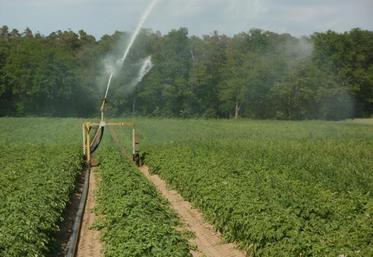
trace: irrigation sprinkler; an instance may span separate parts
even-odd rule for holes
[[[107,93],[102,102],[100,110],[101,116],[100,122],[93,123],[89,122],[82,123],[83,152],[84,157],[88,166],[92,166],[92,157],[93,153],[97,150],[102,140],[104,133],[106,127],[110,126],[123,127],[127,127],[132,129],[132,155],[133,161],[137,164],[135,165],[141,166],[141,162],[139,144],[139,137],[136,133],[135,128],[133,123],[125,122],[106,122],[104,116],[105,106],[107,102]]]
[[[105,122],[104,116],[105,106],[107,102],[107,98],[111,83],[113,78],[115,74],[115,70],[111,70],[105,93],[105,95],[100,108],[101,118],[100,122],[95,123],[87,122],[82,125],[83,141],[83,152],[87,165],[90,167],[92,163],[92,154],[96,151],[100,144],[102,140],[105,129],[105,127],[112,126],[116,126],[127,127],[132,128],[132,157],[134,162],[139,166],[141,166],[141,159],[139,153],[139,138],[136,132],[133,124],[126,122]],[[145,11],[140,20],[133,35],[132,36],[128,45],[124,52],[123,57],[118,60],[116,64],[118,66],[117,68],[122,66],[126,59],[141,29],[147,18],[156,4],[158,0],[152,0],[150,4]],[[149,66],[151,70],[151,59],[147,59],[144,64],[140,72],[143,77],[149,70]]]
[[[132,155],[133,161],[137,164],[135,165],[141,166],[140,150],[139,145],[139,137],[135,131],[134,124],[127,122],[106,122],[100,121],[102,122],[96,123],[87,122],[82,124],[83,142],[83,154],[86,162],[89,167],[92,163],[92,157],[93,153],[97,150],[102,140],[105,129],[105,127],[113,126],[114,127],[126,127],[132,129]]]

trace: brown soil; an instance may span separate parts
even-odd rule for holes
[[[213,226],[207,223],[204,219],[200,211],[192,207],[192,206],[189,202],[184,200],[180,194],[174,190],[168,189],[166,182],[162,180],[159,176],[150,174],[148,167],[144,165],[138,169],[145,175],[148,180],[152,182],[164,198],[168,200],[171,206],[181,219],[185,225],[185,229],[195,233],[195,238],[190,240],[190,244],[197,247],[197,251],[190,251],[194,257],[243,257],[247,256],[246,253],[238,249],[235,244],[223,242],[222,235],[214,230]],[[117,144],[124,156],[128,158],[128,155],[124,147],[119,143],[118,136],[114,129],[110,129],[114,142]]]
[[[244,257],[247,255],[242,251],[238,250],[234,244],[230,243],[225,243],[222,238],[221,234],[215,231],[213,227],[205,221],[200,211],[192,207],[190,203],[184,200],[180,194],[173,190],[169,190],[165,182],[157,175],[150,175],[148,166],[144,166],[139,169],[156,187],[166,199],[170,202],[171,206],[181,218],[183,222],[187,225],[187,229],[191,231],[195,234],[195,238],[191,239],[191,243],[197,246],[198,251],[192,252],[193,256],[220,257]]]
[[[82,225],[81,226],[80,237],[77,252],[77,257],[99,257],[103,256],[103,248],[102,244],[100,240],[100,231],[91,228],[96,219],[96,216],[93,211],[95,204],[96,178],[95,170],[94,167],[91,171],[89,179],[89,188],[86,205],[83,217]]]

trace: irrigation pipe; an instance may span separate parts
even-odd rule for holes
[[[79,239],[82,222],[83,217],[87,199],[89,188],[90,172],[91,172],[90,168],[86,170],[84,177],[84,182],[83,189],[78,209],[74,222],[72,230],[72,233],[70,237],[67,245],[67,249],[65,257],[75,257],[77,250]]]

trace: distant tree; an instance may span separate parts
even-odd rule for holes
[[[342,82],[349,84],[349,89],[355,105],[354,113],[358,116],[370,116],[373,112],[373,77],[372,73],[373,67],[373,32],[358,29],[354,29],[349,32],[341,34],[331,31],[324,33],[315,33],[312,37],[315,44],[315,55],[314,60],[318,65],[323,66],[328,65],[331,70],[340,77]]]
[[[87,45],[96,43],[96,40],[94,36],[88,34],[83,30],[79,30],[78,35],[79,35],[79,39],[82,43],[83,45]]]
[[[273,102],[277,110],[276,113],[277,118],[293,120],[310,119],[322,119],[335,120],[348,118],[352,118],[353,107],[353,103],[350,95],[351,91],[350,86],[342,81],[338,76],[329,70],[318,67],[309,60],[304,60],[297,65],[288,75],[286,78],[273,87],[272,92]]]
[[[135,114],[140,115],[186,117],[241,117],[267,119],[273,118],[286,119],[342,119],[352,117],[368,117],[373,115],[373,32],[359,29],[343,33],[330,31],[314,34],[309,37],[295,38],[288,34],[281,34],[255,29],[229,37],[216,32],[201,37],[189,36],[187,28],[181,28],[164,35],[147,29],[141,31],[125,63],[115,74],[109,97],[109,115]],[[99,40],[81,29],[77,34],[70,30],[53,32],[46,36],[32,32],[28,27],[22,33],[3,25],[0,29],[0,115],[95,116],[109,75],[103,60],[116,60],[121,57],[131,34],[117,31],[111,35],[105,35]],[[144,58],[151,55],[154,68],[136,85],[132,84],[138,73]]]
[[[268,118],[273,117],[273,109],[270,100],[270,91],[274,84],[283,77],[287,70],[286,63],[277,46],[279,44],[276,39],[278,34],[266,32],[259,30],[252,30],[248,33],[241,33],[233,37],[232,41],[226,52],[227,60],[223,73],[224,75],[219,85],[219,93],[222,109],[224,113],[230,113],[234,110],[233,116],[237,119],[241,112],[245,117],[260,118]]]
[[[29,29],[31,28],[26,28],[24,32],[23,31],[22,36],[29,38],[33,38],[33,34],[31,30]]]
[[[8,38],[9,36],[9,30],[8,26],[5,26],[5,25],[1,27],[0,30],[0,37],[4,38]]]
[[[306,60],[301,62],[292,70],[289,73],[283,80],[275,84],[271,90],[272,96],[272,102],[276,110],[276,118],[289,120],[306,119],[312,119],[317,118],[318,112],[316,96],[317,89],[320,77],[319,70],[308,60]]]
[[[160,79],[159,84],[154,85],[149,83],[149,82],[154,80],[148,80],[144,82],[144,87],[157,88],[156,92],[160,90],[162,100],[158,108],[167,115],[178,116],[189,112],[186,107],[190,95],[188,85],[187,83],[192,60],[192,56],[191,56],[187,29],[183,28],[178,30],[174,30],[159,40],[157,50],[154,54],[153,59],[155,65],[152,71],[152,75]],[[145,105],[149,104],[147,100],[139,98],[140,102]],[[150,91],[155,92],[154,89]],[[158,92],[155,94],[159,96]]]
[[[192,92],[191,101],[193,112],[197,115],[201,115],[205,117],[219,117],[219,94],[217,85],[219,84],[222,79],[223,73],[223,68],[226,61],[226,49],[229,43],[229,39],[224,35],[219,35],[216,31],[211,35],[206,35],[201,39],[194,37],[191,40],[191,47],[192,65],[189,76],[189,82]]]
[[[10,38],[19,38],[21,36],[18,30],[16,29],[12,29],[12,30],[9,34]]]

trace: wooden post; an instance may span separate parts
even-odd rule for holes
[[[133,155],[138,154],[140,151],[139,146],[140,142],[139,144],[139,138],[137,134],[136,133],[135,129],[133,127],[132,134],[132,143],[133,151]]]
[[[135,136],[135,129],[132,129],[132,148],[133,152],[132,150],[133,157],[136,153],[136,151],[135,147],[136,149]]]
[[[86,144],[85,139],[85,135],[86,137],[85,132],[85,126],[86,125],[82,124],[82,139],[83,143],[82,141],[83,145],[82,144],[83,151],[83,155],[86,155],[86,150],[85,146],[86,148],[85,142]]]
[[[90,142],[89,132],[90,130],[90,125],[88,124],[86,124],[86,129],[85,127],[86,131],[86,160],[89,165],[91,161],[91,157]]]
[[[135,159],[136,156],[136,164],[140,163],[140,158],[139,154],[140,150],[139,145],[139,136],[137,135],[133,124],[128,122],[116,122],[102,123],[104,122],[97,123],[93,123],[87,122],[82,125],[83,135],[83,140],[82,138],[83,144],[83,154],[85,155],[86,163],[91,166],[91,146],[90,129],[98,127],[99,130],[101,128],[99,127],[116,126],[123,126],[127,127],[132,128],[132,152]],[[96,139],[92,139],[93,141]]]

